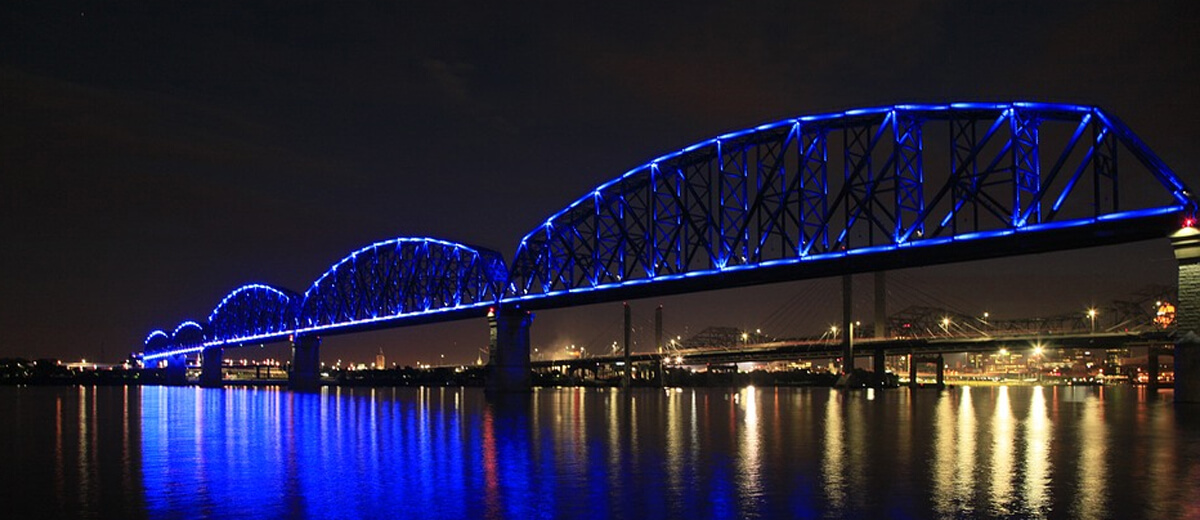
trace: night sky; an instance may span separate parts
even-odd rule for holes
[[[280,2],[53,2],[13,0],[0,7],[0,343],[0,356],[123,359],[155,328],[173,329],[183,319],[203,320],[226,293],[247,282],[271,283],[302,292],[328,267],[364,244],[399,236],[432,236],[499,250],[510,260],[522,235],[593,187],[657,156],[719,134],[797,115],[905,102],[1021,100],[1096,104],[1124,119],[1190,186],[1199,186],[1200,5],[1195,2],[820,2],[728,2],[578,7],[573,2],[516,8],[504,2],[348,3]],[[1165,240],[1133,245],[894,272],[889,305],[893,311],[916,302],[1009,317],[1071,312],[1126,296],[1148,284],[1172,284],[1175,264]],[[711,324],[761,329],[775,335],[810,334],[837,320],[839,280],[818,280],[634,302],[638,349],[651,346],[653,306],[666,305],[668,335],[687,335]],[[381,347],[391,362],[473,362],[486,341],[486,324],[479,320],[325,339],[322,359],[366,361]],[[544,352],[573,342],[597,350],[620,338],[620,302],[572,310],[542,311],[534,322],[533,343]],[[861,276],[856,312],[871,313],[870,276]],[[280,346],[226,355],[284,356]]]

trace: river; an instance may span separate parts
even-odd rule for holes
[[[510,518],[1200,518],[1200,408],[1173,405],[1169,391],[1153,395],[1138,387],[956,387],[944,391],[899,389],[842,391],[824,388],[658,389],[538,389],[531,394],[494,399],[475,388],[328,388],[310,395],[275,388],[122,387],[0,387],[0,518]]]

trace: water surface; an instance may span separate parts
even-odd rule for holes
[[[842,391],[819,388],[673,389],[541,389],[529,395],[490,400],[478,389],[442,388],[328,389],[312,395],[271,388],[116,387],[0,387],[0,500],[26,516],[48,518],[936,518],[1200,518],[1200,410],[1172,405],[1169,392],[1150,396],[1140,388],[984,387],[929,390]]]

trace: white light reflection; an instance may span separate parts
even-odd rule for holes
[[[86,387],[78,386],[78,417],[79,431],[77,468],[79,472],[79,492],[77,496],[84,500],[90,496],[90,483],[89,476],[90,470],[87,457],[90,450],[88,445],[89,435],[89,431],[87,417],[87,400]]]
[[[1015,420],[1012,413],[1009,397],[1009,387],[1001,386],[998,391],[992,423],[992,450],[990,498],[991,506],[990,514],[998,516],[1012,515],[1014,459],[1014,434]]]
[[[667,488],[669,495],[669,503],[678,503],[683,497],[682,483],[683,479],[682,435],[680,423],[684,418],[680,408],[681,395],[667,388],[666,392],[667,408],[666,419],[667,423],[666,440],[666,468]]]
[[[621,420],[619,408],[621,404],[618,398],[618,391],[609,388],[608,395],[609,399],[608,408],[609,413],[608,422],[608,436],[607,440],[608,454],[607,459],[608,465],[607,472],[609,489],[619,488],[621,484],[619,480],[621,475],[621,459],[622,455],[620,441],[621,436],[620,429]]]
[[[738,448],[739,453],[738,466],[738,485],[740,500],[740,511],[757,511],[763,492],[761,478],[761,446],[758,401],[758,390],[753,386],[749,386],[741,391],[745,397],[740,400],[743,408],[745,425],[742,429],[742,433]]]
[[[844,511],[846,504],[846,496],[847,492],[844,475],[844,466],[845,450],[843,437],[845,433],[842,415],[841,396],[839,391],[831,388],[826,406],[824,440],[822,444],[825,450],[822,466],[822,478],[825,488],[825,493],[829,503],[831,515]]]
[[[971,398],[970,387],[962,387],[957,413],[954,409],[953,392],[945,392],[940,396],[935,415],[934,456],[932,476],[934,495],[934,506],[940,515],[949,517],[970,516],[972,512],[971,499],[974,483],[976,422]]]
[[[63,435],[63,404],[62,397],[60,394],[56,399],[55,440],[55,491],[56,503],[60,512],[65,501],[65,486],[64,488],[65,476],[64,442]]]
[[[959,504],[960,511],[971,512],[970,501],[975,486],[975,479],[974,470],[976,466],[976,440],[977,428],[971,393],[971,387],[963,386],[961,394],[961,400],[959,404],[956,448],[957,448],[954,497]]]
[[[1043,387],[1039,386],[1034,388],[1028,419],[1025,424],[1026,434],[1025,462],[1026,476],[1023,488],[1023,494],[1026,498],[1028,506],[1028,513],[1044,516],[1050,509],[1049,493],[1050,477],[1050,445],[1052,430],[1052,425],[1048,417]]]
[[[1103,402],[1094,396],[1088,396],[1083,409],[1079,431],[1080,438],[1079,465],[1079,489],[1084,491],[1076,494],[1075,516],[1079,518],[1103,518],[1106,514],[1106,498],[1108,494],[1106,489],[1107,465],[1107,426],[1103,416]]]

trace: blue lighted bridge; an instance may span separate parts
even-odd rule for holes
[[[1039,103],[900,105],[792,118],[713,138],[650,161],[594,189],[544,221],[522,239],[510,267],[496,251],[429,238],[398,238],[373,244],[350,254],[326,271],[303,294],[264,284],[245,285],[230,292],[202,323],[186,321],[170,332],[154,330],[145,341],[143,359],[148,363],[202,351],[209,380],[214,365],[218,383],[222,349],[289,340],[295,345],[293,382],[315,377],[319,336],[488,316],[493,322],[492,364],[499,386],[527,386],[529,310],[804,279],[1127,242],[1173,236],[1183,265],[1200,246],[1189,239],[1198,203],[1178,177],[1122,122],[1097,107]],[[1196,331],[1190,304],[1181,283],[1181,328]]]

